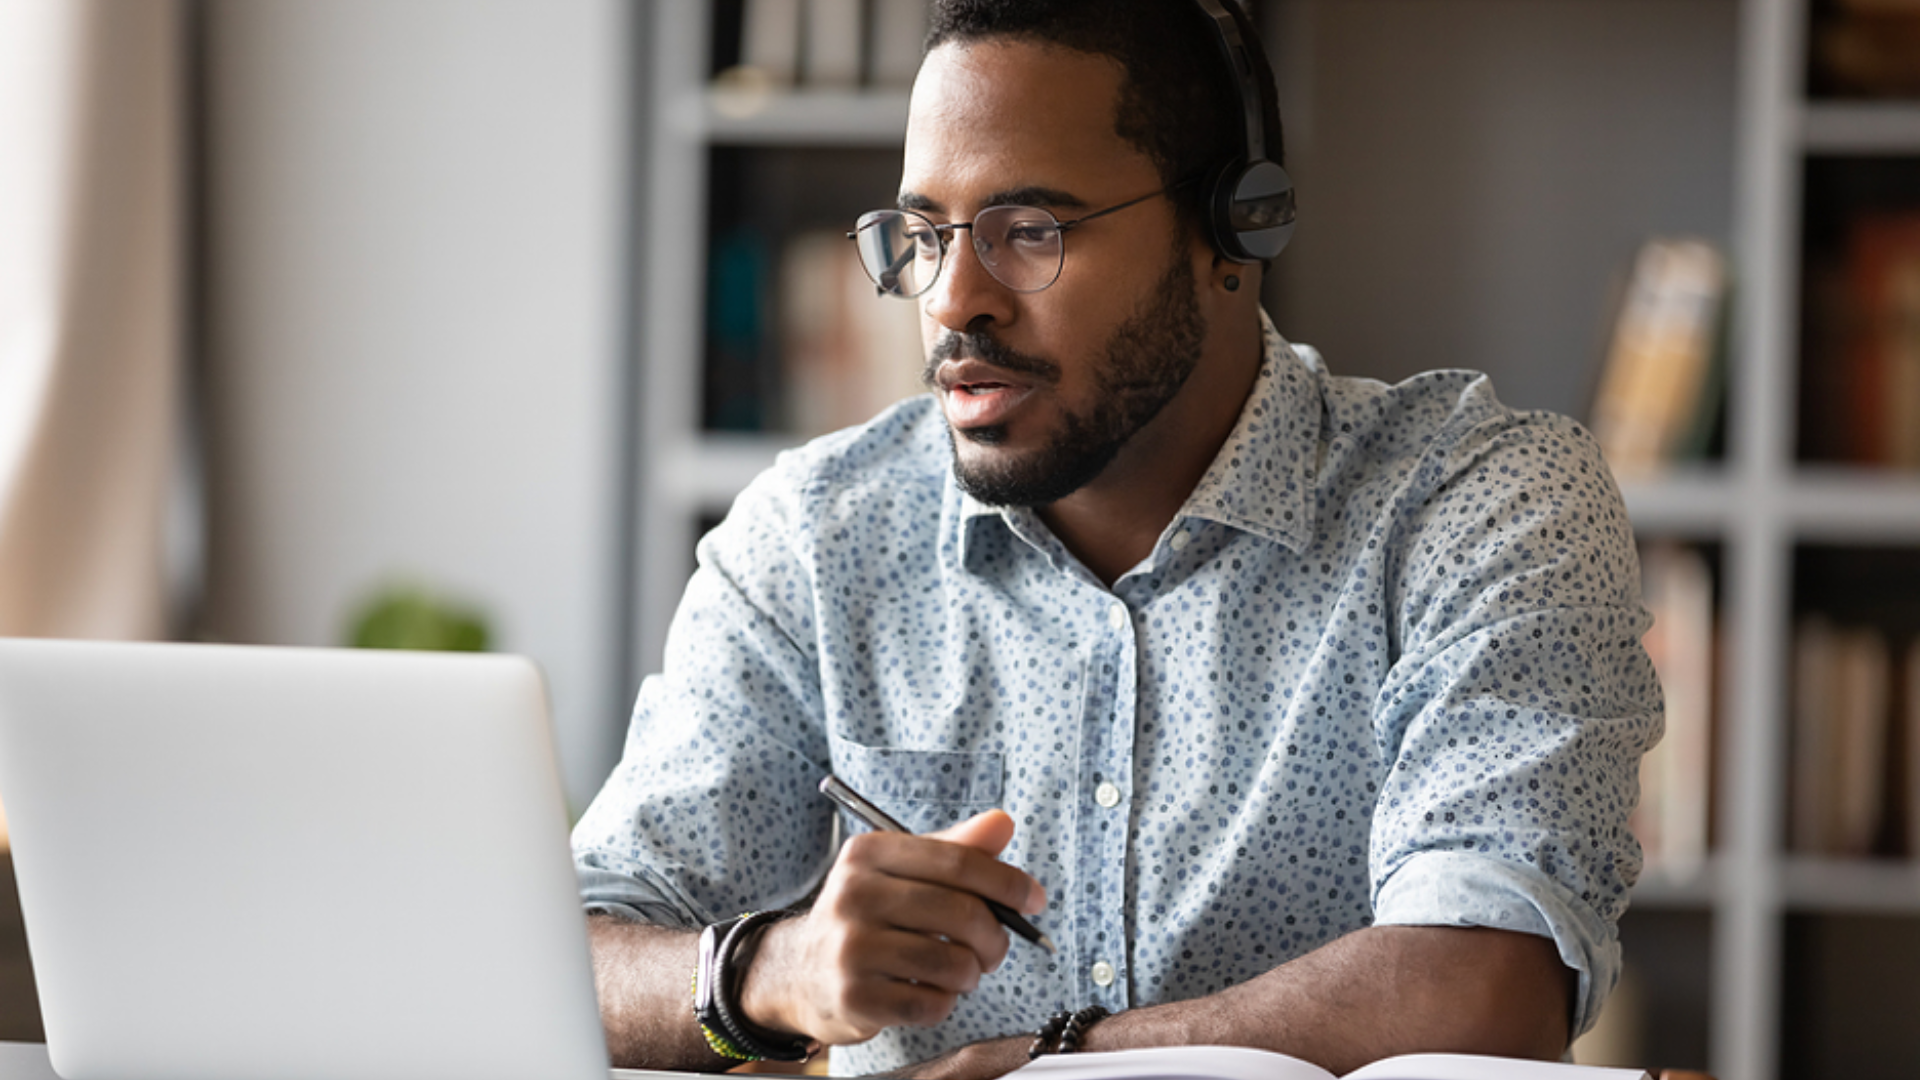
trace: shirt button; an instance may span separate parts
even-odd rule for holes
[[[1191,540],[1191,535],[1187,530],[1183,530],[1173,535],[1170,540],[1170,546],[1174,552],[1178,552],[1183,551],[1189,544]]]
[[[1118,630],[1126,626],[1128,619],[1128,611],[1124,603],[1116,601],[1109,609],[1108,621],[1111,628]]]
[[[1121,794],[1118,788],[1110,782],[1103,782],[1098,785],[1094,794],[1096,802],[1103,808],[1113,808],[1120,802]]]
[[[1091,966],[1091,977],[1094,983],[1102,988],[1109,987],[1113,984],[1116,978],[1116,972],[1113,966],[1105,961],[1098,961]]]

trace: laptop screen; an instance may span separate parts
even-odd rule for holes
[[[0,796],[6,801],[23,909],[52,1062],[65,1080],[501,1080],[603,1078],[609,1074],[567,841],[568,823],[539,671],[522,657],[225,646],[0,640]]]

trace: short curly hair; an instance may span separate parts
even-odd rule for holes
[[[1116,134],[1148,155],[1166,185],[1213,172],[1246,152],[1244,112],[1240,94],[1222,55],[1212,20],[1193,0],[934,0],[926,46],[929,52],[943,44],[1006,37],[1037,41],[1113,59],[1125,70],[1115,122]],[[1250,45],[1264,116],[1267,159],[1283,163],[1281,128],[1273,77],[1256,30],[1236,0],[1224,0]],[[1175,200],[1185,224],[1204,233],[1206,193],[1196,184]]]

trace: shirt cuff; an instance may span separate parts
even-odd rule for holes
[[[708,920],[703,919],[684,898],[675,897],[641,879],[593,865],[585,861],[576,861],[575,868],[579,889],[586,911],[590,914],[605,914],[657,926],[692,929],[704,926]]]
[[[1563,963],[1579,973],[1572,1034],[1575,1038],[1590,1029],[1621,974],[1621,953],[1616,930],[1562,886],[1537,870],[1493,858],[1456,852],[1430,852],[1413,857],[1393,873],[1376,894],[1374,925],[1474,926],[1530,933],[1553,939]]]

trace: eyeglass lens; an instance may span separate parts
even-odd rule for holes
[[[933,284],[943,266],[946,243],[952,232],[962,229],[969,231],[975,254],[991,275],[1005,287],[1021,292],[1039,291],[1057,281],[1063,262],[1062,230],[1056,218],[1043,209],[1020,206],[997,206],[981,211],[971,223],[938,227],[917,212],[893,210],[874,211],[860,217],[855,228],[856,247],[865,270],[882,292],[908,298],[918,296]]]

